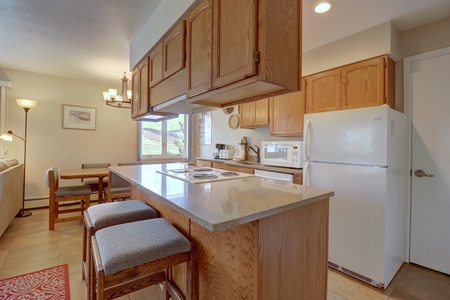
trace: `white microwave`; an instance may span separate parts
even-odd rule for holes
[[[269,142],[261,142],[261,163],[265,165],[286,167],[295,168],[303,168],[303,163],[302,154],[303,142],[299,141],[287,141]]]

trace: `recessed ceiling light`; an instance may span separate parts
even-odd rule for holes
[[[322,2],[317,5],[316,6],[314,10],[315,12],[321,14],[319,13],[324,13],[330,10],[331,6],[331,3],[327,2]]]

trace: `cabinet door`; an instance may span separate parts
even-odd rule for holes
[[[254,169],[242,167],[237,166],[233,166],[225,164],[223,165],[223,169],[228,171],[235,172],[239,172],[249,174],[254,174]]]
[[[150,66],[149,71],[149,81],[150,87],[151,87],[162,81],[163,77],[163,58],[162,45],[160,42],[152,51],[149,55],[149,62]]]
[[[138,77],[139,81],[139,104],[138,115],[142,115],[148,112],[149,110],[149,68],[148,59],[147,59],[139,65],[139,73]]]
[[[188,18],[187,25],[187,71],[188,75],[187,96],[191,97],[207,91],[211,89],[212,85],[212,18],[213,14],[212,5],[212,0],[205,0],[192,11]]]
[[[255,102],[254,123],[252,124],[256,127],[268,126],[269,124],[269,98],[261,100],[255,101]]]
[[[309,76],[304,79],[304,92],[306,92],[305,99],[306,109],[305,107],[306,113],[312,113],[332,111],[339,110],[341,107],[341,69],[334,69]]]
[[[225,170],[226,168],[224,163],[217,162],[213,162],[212,164],[212,168],[220,169]]]
[[[197,160],[196,165],[202,167],[212,167],[212,162],[203,160]]]
[[[252,128],[268,126],[269,124],[269,99],[260,100],[246,103],[239,105],[240,123],[240,128]]]
[[[138,116],[139,105],[140,101],[139,84],[139,67],[137,67],[132,73],[132,79],[131,77],[132,83],[132,94],[131,113],[131,117],[133,118]]]
[[[385,57],[378,57],[376,58],[360,62],[342,67],[343,93],[342,109],[348,109],[382,105],[385,103]]]
[[[213,59],[213,87],[216,88],[224,86],[257,74],[257,65],[255,61],[255,52],[257,48],[257,0],[249,0],[245,1],[239,0],[214,0],[214,23],[213,30],[214,34]]]
[[[240,123],[240,127],[243,128],[248,128],[252,127],[254,121],[255,103],[256,102],[250,102],[248,103],[240,104],[239,107]]]
[[[292,93],[271,98],[270,107],[271,114],[270,123],[270,135],[289,136],[301,136],[303,132],[304,104],[301,91]]]
[[[170,32],[163,42],[163,78],[165,79],[185,67],[185,36],[186,22],[182,21],[175,29]]]

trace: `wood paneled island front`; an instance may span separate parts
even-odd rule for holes
[[[111,171],[129,181],[132,187],[131,195],[132,199],[139,199],[149,204],[194,243],[194,299],[210,300],[217,299],[263,299],[267,300],[282,299],[327,299],[328,220],[329,198],[335,194],[331,191],[254,177],[194,184],[158,173],[161,168],[183,169],[182,164],[158,165],[149,165],[110,167]],[[185,266],[181,265],[174,270],[175,281],[184,292]]]

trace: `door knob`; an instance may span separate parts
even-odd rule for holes
[[[434,177],[434,175],[432,174],[426,174],[422,169],[418,169],[414,172],[415,176],[420,177]]]

